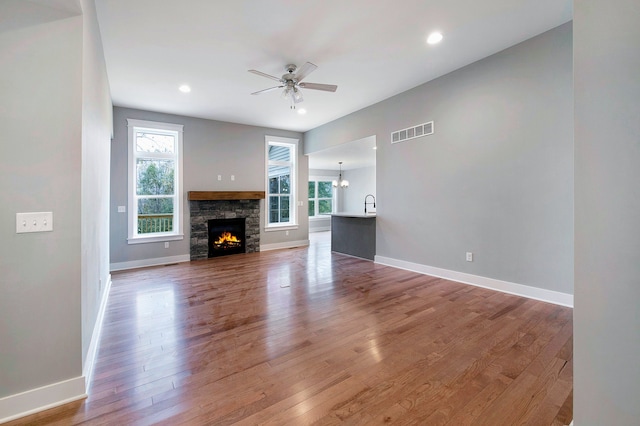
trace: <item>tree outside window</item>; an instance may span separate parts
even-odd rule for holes
[[[334,204],[333,195],[334,197],[334,192],[331,179],[325,178],[312,178],[308,183],[308,211],[309,217],[317,217],[323,215],[328,215],[333,212]]]
[[[182,238],[180,211],[180,185],[182,125],[128,119],[130,152],[129,171],[129,244]]]

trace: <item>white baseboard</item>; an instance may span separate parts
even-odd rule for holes
[[[298,241],[291,241],[279,243],[268,244],[264,244],[260,245],[260,251],[267,251],[280,249],[300,247],[309,246],[309,240],[300,240]]]
[[[175,263],[186,262],[190,261],[190,254],[181,255],[157,258],[145,259],[124,262],[114,263],[110,263],[110,270],[111,272],[144,267],[155,266],[170,264]]]
[[[75,378],[34,389],[6,397],[0,398],[0,424],[74,401],[86,398],[85,379],[83,375]]]
[[[83,376],[60,382],[6,397],[0,399],[0,424],[78,400],[86,398],[92,375],[105,312],[112,281],[110,273],[107,277],[105,286],[102,292],[102,298],[84,365]]]
[[[318,232],[330,231],[332,226],[328,225],[327,226],[313,227],[310,226],[309,231],[309,233]]]
[[[85,380],[85,388],[88,393],[90,385],[97,353],[97,349],[101,334],[103,322],[111,286],[112,281],[110,273],[107,277],[107,282],[103,290],[101,302],[92,334],[91,340],[84,364],[83,373]]]
[[[472,285],[511,294],[573,308],[573,295],[550,290],[533,287],[475,275],[400,260],[376,255],[374,262],[380,264],[447,279],[458,282]]]

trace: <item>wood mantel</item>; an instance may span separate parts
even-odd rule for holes
[[[219,200],[246,200],[265,199],[265,191],[188,191],[188,200],[198,201]]]

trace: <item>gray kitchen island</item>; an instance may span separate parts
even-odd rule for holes
[[[376,245],[376,218],[375,214],[361,214],[335,213],[331,215],[331,251],[370,260],[374,260]]]

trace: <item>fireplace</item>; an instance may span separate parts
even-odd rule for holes
[[[246,242],[245,229],[245,218],[234,218],[230,219],[212,219],[208,220],[208,258],[241,253],[245,253]]]
[[[190,214],[190,260],[203,260],[210,257],[209,234],[209,220],[224,220],[239,219],[244,220],[244,226],[241,226],[241,230],[244,234],[244,238],[236,235],[236,239],[243,240],[243,250],[238,249],[237,253],[252,253],[260,251],[260,200],[265,199],[264,191],[234,191],[230,192],[202,191],[189,191],[188,195]],[[227,240],[227,250],[234,244]],[[225,250],[224,254],[232,254]],[[225,232],[224,228],[218,231]],[[211,249],[213,252],[220,251]]]

